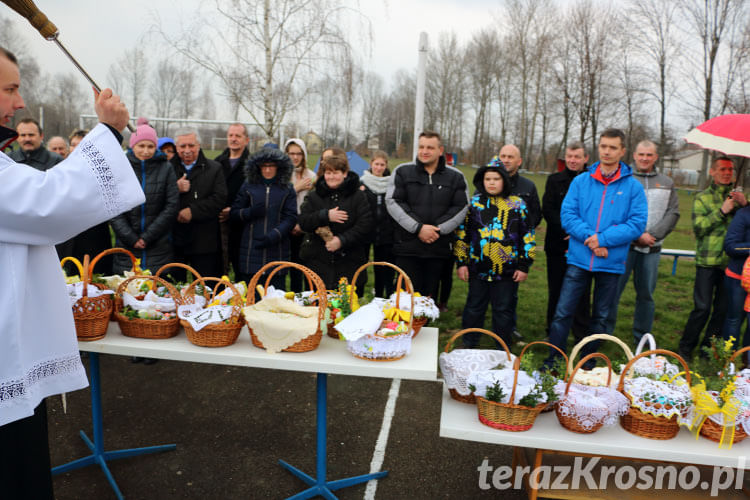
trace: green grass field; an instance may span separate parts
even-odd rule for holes
[[[669,257],[662,257],[655,295],[656,313],[653,332],[659,347],[676,351],[682,330],[693,305],[692,296],[695,265],[692,260],[681,258],[678,262],[676,275],[671,275],[673,259]],[[519,289],[518,318],[517,326],[525,342],[545,339],[547,296],[546,269],[545,254],[542,249],[546,227],[543,221],[536,230],[537,255],[526,282],[522,283]],[[461,326],[461,316],[468,287],[454,276],[453,286],[447,310],[432,326],[438,327],[440,332],[440,351],[444,348],[446,342]],[[665,240],[664,248],[695,250],[695,242],[691,225],[692,194],[685,190],[679,190],[681,216],[675,229]],[[631,281],[621,298],[615,335],[634,348],[632,337],[632,323],[635,296]],[[604,342],[599,349],[613,360],[625,361],[621,349],[614,344]],[[543,195],[547,176],[540,174],[522,174],[535,182],[541,199]],[[466,166],[458,166],[471,186],[476,169]],[[391,169],[407,160],[390,158],[389,165]],[[319,157],[311,155],[308,159],[308,165],[315,166]],[[488,307],[485,326],[491,326],[491,313]],[[516,355],[521,348],[520,344],[511,347]],[[210,158],[217,156],[218,152],[206,152]]]

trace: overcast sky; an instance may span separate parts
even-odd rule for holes
[[[195,10],[200,0],[127,0],[36,0],[36,4],[60,30],[60,40],[100,85],[107,86],[107,70],[123,51],[132,48],[153,24],[157,14],[162,20],[176,19]],[[468,39],[475,30],[489,24],[500,5],[500,0],[364,0],[352,3],[373,23],[372,55],[359,51],[365,68],[379,72],[389,84],[391,75],[400,68],[409,69],[416,67],[419,34],[422,30],[428,33],[430,45],[435,45],[439,32],[454,30],[462,41]],[[75,70],[54,43],[45,41],[27,21],[4,5],[0,3],[0,15],[17,21],[19,32],[25,35],[42,68],[51,72],[66,72]]]

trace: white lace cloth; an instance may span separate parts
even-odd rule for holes
[[[69,295],[71,306],[75,305],[78,300],[82,298],[83,290],[83,282],[78,282],[73,284],[67,284],[66,287]],[[104,295],[110,295],[114,293],[112,290],[102,290],[93,285],[89,284],[87,287],[87,295],[91,298],[98,297]]]
[[[347,348],[351,353],[361,357],[372,359],[379,359],[398,358],[409,354],[411,349],[412,339],[411,335],[402,334],[388,337],[382,337],[370,335],[366,335],[354,341],[347,341]]]
[[[504,397],[501,403],[508,403],[513,389],[514,369],[505,368],[498,370],[487,370],[474,372],[470,374],[467,380],[467,384],[473,385],[476,389],[475,393],[477,396],[486,397],[487,388],[494,386],[496,381],[503,391]],[[534,391],[537,386],[537,382],[534,378],[523,371],[519,371],[513,404],[518,404],[522,398]],[[541,392],[540,404],[547,401],[547,395]]]
[[[586,430],[594,429],[597,425],[612,426],[618,422],[619,417],[626,414],[630,406],[628,399],[621,393],[609,387],[593,387],[575,383],[571,384],[568,394],[565,395],[565,384],[559,382],[554,389],[559,398],[558,409],[561,415],[574,418]]]
[[[692,398],[689,386],[686,384],[680,385],[667,382],[654,380],[644,377],[639,377],[625,381],[624,389],[632,398],[632,405],[645,413],[668,418],[675,416],[681,418],[687,415],[692,405]]]
[[[415,318],[421,317],[425,317],[431,320],[439,319],[439,310],[433,299],[429,297],[420,296],[414,298],[414,314]],[[401,291],[399,297],[399,309],[407,311],[411,311],[411,296],[409,293]],[[387,302],[389,307],[395,307],[396,303],[397,294],[393,293],[389,298]]]
[[[279,352],[314,334],[321,326],[318,320],[318,307],[310,306],[302,307],[292,301],[281,297],[265,298],[256,304],[244,307],[243,312],[249,327],[262,343],[269,353]]]
[[[138,300],[134,296],[127,292],[124,292],[122,296],[123,304],[137,310],[155,310],[163,312],[175,312],[176,308],[174,299],[167,297],[160,297],[152,291],[148,291],[142,300]],[[195,296],[195,303],[203,307],[205,306],[206,302],[205,298],[201,296]]]
[[[638,359],[633,365],[633,369],[632,373],[644,375],[655,375],[660,376],[665,374],[672,377],[681,371],[677,364],[671,363],[666,357],[659,355],[652,357],[646,357]]]
[[[609,371],[608,367],[595,367],[591,370],[587,370],[579,369],[575,374],[573,382],[575,383],[594,387],[607,386],[607,380]],[[617,373],[613,372],[611,376],[609,387],[614,388],[616,387],[619,381],[619,376]]]
[[[468,386],[467,379],[474,372],[490,370],[499,366],[503,368],[511,368],[515,355],[511,354],[510,362],[506,352],[498,350],[462,349],[455,349],[447,353],[441,353],[439,357],[439,363],[446,385],[449,389],[455,389],[460,395],[469,395],[471,391]]]
[[[239,306],[222,306],[224,305],[211,306],[204,309],[203,306],[196,304],[187,304],[178,307],[178,317],[189,322],[192,328],[197,332],[207,325],[220,323],[223,321],[231,318],[234,312],[239,310]]]

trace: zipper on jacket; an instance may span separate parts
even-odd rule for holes
[[[599,211],[597,219],[597,222],[595,230],[595,234],[598,234],[599,227],[604,204],[607,192],[608,184],[605,184],[605,189],[604,189],[600,203]],[[590,271],[593,271],[593,264],[595,255],[592,249],[591,253],[590,266]]]
[[[267,185],[266,188],[265,206],[264,225],[264,236],[268,239],[268,232],[267,228],[269,203],[270,185]],[[267,248],[268,247],[267,243],[263,250],[263,259],[262,264],[265,264],[267,261]]]
[[[248,243],[248,249],[246,261],[246,266],[245,268],[249,274],[250,270],[250,256],[252,251],[253,229],[253,223],[251,222],[249,230]],[[248,191],[249,199],[250,202],[249,205],[251,208],[253,204],[252,196]]]
[[[146,178],[146,174],[145,161],[141,159],[141,182],[142,190],[145,196]],[[146,205],[145,200],[141,207],[141,212],[140,229],[141,235],[145,230]],[[146,248],[142,249],[141,264],[141,269],[147,269],[146,265]]]

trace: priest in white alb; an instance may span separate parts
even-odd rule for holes
[[[16,111],[25,106],[19,91],[20,77],[17,61],[13,54],[0,47],[0,497],[18,499],[53,499],[47,433],[45,397],[86,387],[88,383],[78,350],[71,308],[54,245],[144,202],[143,192],[121,147],[122,137],[119,132],[126,127],[129,116],[127,109],[108,88],[95,98],[95,110],[101,123],[92,130],[66,160],[44,172],[16,163],[1,151],[15,139],[15,133],[6,127]]]

